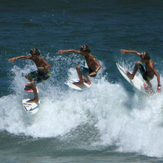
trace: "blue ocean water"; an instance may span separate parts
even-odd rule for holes
[[[162,75],[163,58],[162,55],[162,47],[163,39],[162,34],[163,24],[162,20],[163,16],[162,10],[163,6],[163,2],[160,0],[153,1],[141,0],[103,0],[99,1],[73,0],[45,1],[41,0],[25,1],[21,1],[1,0],[0,15],[0,59],[1,63],[0,70],[0,145],[0,162],[10,163],[31,162],[45,163],[58,162],[79,162],[83,163],[124,162],[163,162],[163,113],[162,92],[153,96],[147,96],[136,90],[122,77],[117,68],[115,63],[117,62],[132,70],[135,63],[139,58],[133,54],[128,54],[124,55],[120,53],[120,49],[129,49],[136,50],[140,52],[147,51],[150,53],[152,59],[155,63],[155,68],[161,76],[161,84],[163,80]],[[33,116],[28,116],[23,109],[21,103],[23,92],[23,88],[26,82],[24,75],[36,69],[35,65],[31,61],[25,60],[18,60],[13,63],[8,62],[9,58],[21,55],[29,55],[30,48],[39,48],[42,57],[48,61],[51,65],[50,71],[51,77],[45,82],[38,85],[40,93],[41,106],[39,112]],[[57,50],[64,49],[74,49],[79,50],[83,44],[87,44],[90,48],[92,53],[101,64],[102,68],[95,79],[92,78],[93,83],[90,89],[82,92],[75,91],[66,87],[64,83],[66,80],[77,77],[76,66],[86,64],[84,58],[74,53],[67,53],[60,55]],[[156,90],[157,84],[156,76],[152,81],[153,88]]]

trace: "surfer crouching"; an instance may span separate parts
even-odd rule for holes
[[[141,74],[143,78],[146,82],[148,85],[148,86],[152,88],[152,85],[150,81],[151,80],[155,77],[153,76],[156,75],[158,83],[157,90],[157,92],[160,92],[161,90],[160,80],[160,76],[156,70],[155,67],[154,63],[150,58],[150,57],[149,53],[146,52],[140,53],[136,51],[132,50],[127,50],[123,49],[120,51],[124,54],[128,53],[132,53],[136,54],[140,57],[142,62],[145,63],[145,70],[144,68],[140,61],[137,61],[136,63],[132,74],[127,71],[127,75],[131,80],[135,78],[134,77],[136,73],[138,70],[139,69]]]
[[[88,76],[93,77],[95,77],[96,76],[98,71],[100,70],[101,66],[100,64],[95,58],[91,53],[90,55],[90,50],[88,46],[87,45],[83,45],[80,49],[80,51],[72,49],[66,50],[61,50],[57,51],[61,54],[63,54],[68,52],[72,52],[82,55],[84,57],[85,57],[86,62],[88,66],[88,68],[83,66],[78,65],[76,68],[79,78],[79,82],[72,83],[75,85],[79,86],[83,86],[84,84],[83,85],[83,80],[82,76],[84,76],[88,82],[89,83],[91,83],[90,78],[89,80]]]
[[[30,52],[31,56],[27,56],[23,55],[17,57],[11,58],[7,61],[12,62],[13,62],[18,59],[24,59],[22,58],[32,60],[36,65],[38,70],[35,71],[25,75],[26,79],[28,79],[30,82],[31,83],[27,86],[32,88],[34,93],[34,99],[29,100],[28,102],[31,103],[35,103],[39,102],[38,94],[37,93],[36,84],[37,84],[44,81],[45,80],[47,80],[50,76],[50,74],[48,68],[49,68],[52,66],[42,58],[40,57],[40,53],[38,49],[36,48],[32,48]]]

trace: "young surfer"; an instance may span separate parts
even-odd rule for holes
[[[29,80],[31,84],[27,85],[32,88],[34,93],[34,99],[29,100],[28,102],[33,103],[37,103],[39,101],[37,92],[36,88],[36,84],[37,84],[44,81],[45,80],[47,80],[50,76],[50,74],[48,68],[52,67],[51,66],[50,64],[46,62],[43,58],[40,57],[40,53],[38,49],[34,48],[30,51],[31,56],[26,56],[24,55],[12,58],[11,58],[7,61],[12,62],[13,62],[18,59],[24,59],[22,58],[32,60],[36,65],[38,70],[31,72],[30,73],[25,75],[25,78]]]
[[[66,50],[61,50],[57,51],[61,54],[63,54],[69,52],[73,52],[81,55],[85,57],[86,62],[88,66],[88,68],[83,66],[78,65],[76,68],[79,78],[79,82],[72,83],[78,86],[83,86],[84,84],[83,85],[83,80],[82,75],[84,76],[89,83],[91,83],[90,78],[89,80],[88,76],[93,77],[95,77],[96,76],[98,71],[99,71],[101,67],[100,63],[96,60],[92,54],[90,54],[90,50],[88,46],[87,45],[83,45],[80,49],[80,51],[72,49]]]
[[[160,75],[158,73],[155,68],[154,62],[150,59],[150,57],[149,53],[146,52],[140,53],[136,51],[132,50],[127,50],[123,49],[120,51],[124,54],[128,53],[132,53],[136,54],[140,57],[142,62],[144,63],[145,63],[145,70],[140,61],[137,61],[136,63],[132,74],[127,71],[127,75],[131,80],[133,79],[135,75],[139,68],[141,74],[143,78],[146,82],[148,85],[148,86],[152,88],[152,83],[151,85],[150,80],[152,80],[154,76],[155,75],[156,75],[158,83],[157,90],[157,92],[160,92],[161,90],[160,79]]]

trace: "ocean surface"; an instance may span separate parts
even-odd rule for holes
[[[131,86],[122,76],[119,72],[116,66],[117,62],[132,71],[136,61],[141,60],[136,54],[121,54],[120,49],[126,49],[135,50],[141,52],[145,51],[149,52],[152,60],[154,61],[156,69],[161,76],[161,85],[163,81],[163,4],[163,0],[61,0],[21,0],[0,0],[0,60],[1,64],[0,69],[0,162],[5,163],[98,163],[104,163],[108,162],[115,163],[156,163],[163,162],[163,93],[157,93],[152,96],[147,95],[140,92]],[[50,72],[51,76],[48,80],[38,85],[40,99],[41,101],[40,109],[37,114],[32,116],[27,114],[22,107],[21,101],[23,97],[23,88],[27,81],[24,76],[31,71],[36,70],[35,64],[31,61],[23,59],[17,60],[13,63],[8,62],[8,58],[29,54],[31,48],[38,48],[41,53],[41,57],[51,64]],[[80,50],[80,47],[85,44],[89,46],[93,55],[100,63],[102,67],[96,78],[91,78],[92,82],[92,86],[89,90],[81,91],[76,91],[69,88],[63,83],[69,79],[77,78],[76,65],[86,65],[84,58],[78,54],[72,53],[59,54],[57,50],[73,49]],[[153,87],[156,92],[157,84],[157,77],[152,80]]]

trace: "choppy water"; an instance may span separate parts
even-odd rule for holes
[[[163,12],[162,14],[163,3],[161,0],[151,1],[144,0],[144,1],[135,0],[129,1],[112,0],[88,1],[83,0],[79,1],[71,0],[49,1],[36,0],[32,1],[2,1],[0,9],[0,59],[1,63],[0,70],[0,82],[1,86],[0,91],[0,162],[47,162],[95,162],[99,163],[108,162],[163,162],[163,112],[162,93],[151,96],[144,95],[136,90],[130,85],[125,80],[118,71],[115,64],[117,62],[126,66],[129,70],[133,69],[134,64],[139,58],[133,54],[122,55],[119,49],[131,49],[139,51],[148,51],[155,63],[156,69],[162,77],[162,66],[163,62],[162,51],[162,47],[163,39],[162,35],[163,23]],[[28,116],[22,108],[21,101],[23,94],[23,88],[26,82],[24,75],[36,68],[32,62],[27,60],[18,60],[13,63],[9,63],[8,59],[15,56],[24,55],[29,55],[30,49],[35,47],[40,49],[42,57],[48,61],[52,67],[50,68],[51,76],[47,81],[38,85],[40,93],[41,104],[39,112],[34,116]],[[93,83],[90,89],[82,92],[75,91],[68,88],[63,84],[67,79],[76,78],[77,74],[75,69],[77,64],[86,65],[83,57],[73,53],[68,53],[61,55],[56,52],[61,49],[75,49],[79,50],[82,44],[87,44],[90,48],[92,53],[103,66],[96,78],[92,79]],[[152,83],[155,90],[157,85],[157,79],[153,78]],[[161,84],[163,79],[161,76]]]

